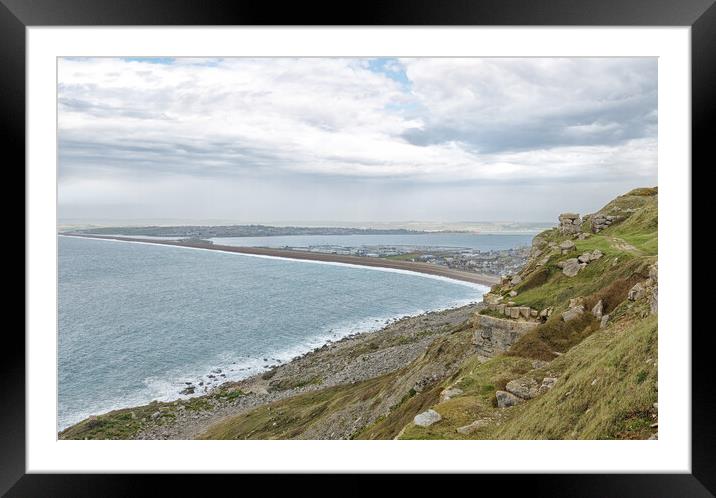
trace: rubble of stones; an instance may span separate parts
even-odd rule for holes
[[[593,215],[590,217],[585,217],[585,221],[591,221],[591,228],[593,233],[598,233],[608,227],[615,223],[624,219],[622,216],[616,215],[605,215],[597,213],[598,214]]]
[[[583,297],[579,297],[570,299],[567,310],[561,313],[562,320],[568,322],[580,316],[587,311],[585,307],[585,301]],[[609,315],[604,313],[604,305],[602,300],[600,299],[590,311],[595,318],[600,321],[600,328],[606,327],[609,319]]]
[[[503,296],[489,293],[483,296],[483,300],[485,304],[484,309],[495,312],[509,319],[535,321],[546,321],[552,313],[554,307],[550,307],[540,310],[534,309],[528,306],[518,306],[512,300],[502,304]]]
[[[571,258],[558,262],[556,266],[562,270],[562,273],[568,277],[574,277],[591,262],[598,260],[604,255],[598,248],[593,251],[587,251],[575,258]],[[561,254],[566,254],[575,249],[575,244],[571,241],[566,241],[560,244]],[[566,242],[572,243],[568,248]]]
[[[582,231],[581,227],[584,222],[589,222],[592,233],[598,233],[607,228],[613,224],[623,220],[625,216],[617,215],[608,215],[600,213],[596,213],[591,215],[586,215],[582,220],[579,214],[575,213],[563,213],[559,215],[559,229],[562,233],[569,234],[580,234]]]

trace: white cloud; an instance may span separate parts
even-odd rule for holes
[[[489,184],[609,181],[642,184],[656,182],[656,61],[639,59],[392,59],[379,66],[366,59],[184,59],[166,62],[113,59],[61,59],[59,69],[60,204],[91,206],[91,195],[78,195],[78,178],[102,191],[116,192],[139,176],[148,184],[213,179],[217,182],[233,182],[281,175],[303,181],[313,178],[331,179],[380,180],[384,182],[438,184],[466,182]],[[114,182],[114,186],[98,186],[103,182]]]

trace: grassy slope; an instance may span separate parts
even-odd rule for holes
[[[463,389],[463,394],[433,407],[444,419],[426,429],[409,423],[401,435],[402,439],[643,439],[655,432],[651,429],[653,405],[657,400],[657,330],[656,317],[652,316],[644,320],[625,321],[592,335],[568,352],[541,369],[532,369],[525,360],[517,357],[499,356],[481,364],[467,362],[454,386]],[[507,381],[525,374],[540,382],[546,376],[555,376],[559,379],[552,390],[532,400],[507,409],[494,408],[494,390],[503,386]],[[455,430],[476,420],[485,420],[485,426],[466,436]]]
[[[481,364],[474,359],[467,362],[454,382],[446,382],[443,387],[457,387],[465,391],[462,395],[433,407],[444,419],[426,429],[409,423],[399,437],[411,439],[576,439],[645,438],[652,434],[653,406],[657,399],[657,317],[648,315],[646,302],[632,303],[625,298],[632,285],[647,278],[649,265],[656,260],[657,238],[657,195],[653,189],[640,189],[615,199],[601,210],[606,214],[620,214],[626,209],[637,210],[626,220],[582,241],[576,241],[577,251],[568,255],[553,254],[543,269],[526,267],[524,282],[517,286],[518,295],[510,300],[539,309],[554,305],[555,312],[548,322],[522,337],[506,355],[500,355]],[[508,409],[495,409],[493,392],[524,373],[540,383],[544,377],[560,377],[554,389],[532,400]],[[570,298],[584,296],[588,310],[601,298],[613,319],[609,327],[599,330],[597,321],[589,314],[567,323],[560,320],[559,312],[565,309]],[[565,277],[555,265],[559,261],[596,249],[605,254],[600,260],[591,263],[574,278]],[[481,419],[484,426],[468,435],[458,434],[456,429]],[[552,360],[547,367],[536,369],[527,368],[523,358]],[[562,238],[556,229],[539,235],[546,242],[557,242]],[[530,271],[547,273],[539,276],[539,285],[530,285]]]

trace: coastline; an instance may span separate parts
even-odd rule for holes
[[[78,439],[74,431],[107,417],[115,417],[125,423],[128,419],[138,426],[135,431],[117,439],[193,439],[199,437],[206,429],[222,420],[280,400],[309,392],[341,385],[358,383],[399,370],[423,354],[436,338],[452,333],[483,305],[479,302],[441,310],[431,311],[394,320],[378,329],[354,333],[335,341],[329,341],[287,362],[241,380],[224,382],[210,389],[206,394],[163,402],[152,402],[145,405],[125,407],[91,417],[57,432],[60,439]],[[322,435],[330,440],[330,432]]]
[[[362,267],[387,269],[411,272],[481,285],[490,287],[500,282],[500,278],[496,276],[462,271],[434,265],[428,263],[390,260],[379,258],[319,253],[308,251],[252,247],[229,246],[196,242],[135,238],[116,236],[98,236],[70,233],[60,233],[59,236],[118,241],[192,248],[237,253],[247,255],[312,262],[335,263]]]
[[[432,307],[388,316],[365,323],[365,327],[353,327],[342,335],[322,336],[308,342],[289,357],[278,359],[271,357],[274,361],[262,367],[273,371],[277,367],[285,367],[309,355],[345,341],[360,338],[360,342],[369,341],[372,335],[378,335],[398,322],[414,319],[421,321],[425,318],[476,306],[481,302],[481,295],[470,299],[460,300],[434,308]],[[124,410],[141,405],[137,403],[147,403],[153,398],[161,404],[186,401],[207,396],[211,397],[212,392],[220,391],[225,385],[243,385],[247,382],[253,385],[256,379],[266,374],[267,370],[248,372],[241,376],[232,376],[223,364],[214,368],[222,368],[228,377],[219,382],[206,383],[197,388],[197,393],[187,397],[181,396],[178,390],[174,395],[149,398],[145,401],[137,400],[121,405],[108,406],[95,412],[88,410],[86,418]],[[211,247],[203,247],[199,244],[179,244],[120,237],[87,237],[80,235],[58,234],[62,236],[70,236],[80,238],[98,238],[112,241],[132,243],[165,245],[198,250],[211,250]],[[441,280],[448,280],[472,287],[481,288],[481,293],[490,290],[482,284],[449,278],[445,276],[414,272],[403,269],[385,268],[376,265],[369,267],[375,270],[382,270],[416,274],[428,278],[435,278]],[[340,262],[313,260],[309,262],[343,265],[353,267],[366,267],[363,265],[357,265]],[[85,418],[66,425],[58,425],[57,429],[60,433],[82,422]],[[300,259],[274,256],[249,254],[247,255],[265,258],[301,261]],[[276,394],[272,394],[269,398],[273,399]],[[360,378],[363,374],[357,374]]]

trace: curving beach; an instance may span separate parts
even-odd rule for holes
[[[418,262],[390,260],[382,258],[320,253],[308,251],[253,247],[244,247],[204,243],[197,241],[162,240],[130,237],[64,233],[60,235],[65,236],[134,242],[163,245],[167,245],[196,248],[261,256],[301,260],[340,263],[361,266],[393,269],[426,274],[488,286],[496,285],[500,280],[498,276],[456,270],[433,264]]]

